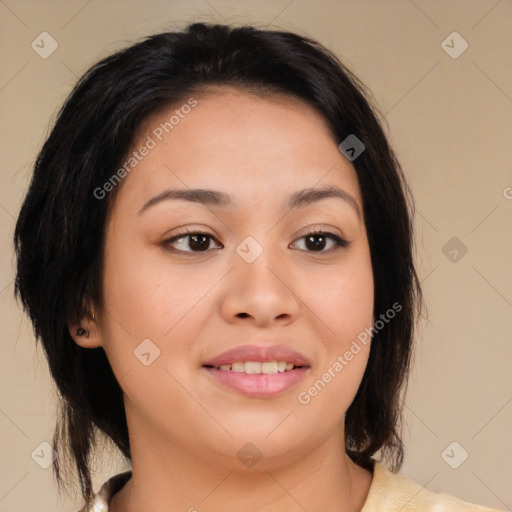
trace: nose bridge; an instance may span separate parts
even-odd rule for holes
[[[240,242],[236,248],[236,254],[235,265],[239,268],[241,273],[246,275],[250,279],[254,279],[253,286],[264,285],[263,288],[271,287],[275,287],[279,288],[285,285],[282,283],[287,281],[286,276],[289,272],[287,268],[287,263],[278,242],[272,234],[268,232],[263,232],[256,234],[257,238],[249,235]],[[276,274],[282,278],[279,279]]]
[[[241,318],[252,317],[256,323],[261,324],[278,319],[286,319],[293,322],[299,311],[299,304],[286,270],[286,262],[279,253],[279,248],[270,246],[269,236],[265,237],[267,248],[254,238],[249,236],[236,247],[236,251],[233,255],[234,270],[231,274],[227,290],[222,307],[222,311],[226,318],[231,321],[235,318]]]

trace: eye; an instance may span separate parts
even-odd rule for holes
[[[212,235],[202,232],[186,232],[165,241],[164,243],[164,247],[175,246],[170,249],[179,252],[186,252],[190,253],[201,252],[207,252],[210,248],[210,242],[215,239]],[[183,249],[187,246],[189,250]]]
[[[163,242],[163,245],[173,251],[185,253],[195,253],[208,252],[211,248],[211,241],[215,241],[218,245],[217,248],[223,248],[212,235],[204,232],[195,232],[187,231],[171,238]],[[315,230],[297,239],[300,241],[304,240],[306,249],[300,249],[309,252],[330,253],[342,247],[346,247],[351,243],[333,233]],[[332,246],[326,250],[325,249],[330,240]]]
[[[346,247],[350,244],[348,241],[333,233],[315,230],[298,239],[299,240],[303,240],[308,252],[320,252],[327,253],[335,251],[342,247]],[[328,250],[324,250],[329,239],[333,245]]]

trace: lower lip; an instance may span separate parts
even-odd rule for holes
[[[244,372],[226,371],[203,367],[212,378],[223,385],[251,398],[270,398],[276,396],[289,390],[295,386],[302,380],[309,369],[306,367],[298,368],[288,371],[271,374],[247,374]]]

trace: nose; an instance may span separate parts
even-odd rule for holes
[[[221,314],[228,323],[243,322],[249,322],[258,327],[264,327],[278,325],[284,326],[294,322],[298,317],[301,303],[294,288],[291,276],[285,262],[279,262],[277,258],[272,258],[269,251],[264,251],[253,263],[248,263],[235,255],[234,269],[229,273],[224,284],[226,289],[221,306]]]

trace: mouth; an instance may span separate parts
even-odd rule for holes
[[[222,354],[201,366],[213,380],[223,388],[253,398],[270,398],[281,394],[296,386],[304,377],[310,369],[309,361],[301,354],[283,346],[260,347],[256,346],[244,346],[229,351]]]
[[[288,372],[298,368],[304,368],[304,366],[296,365],[294,363],[285,361],[268,361],[264,362],[258,361],[247,361],[245,362],[237,362],[230,364],[222,364],[218,366],[214,366],[204,365],[205,368],[210,368],[221,371],[226,371],[250,374],[261,374],[270,375],[280,373]]]

